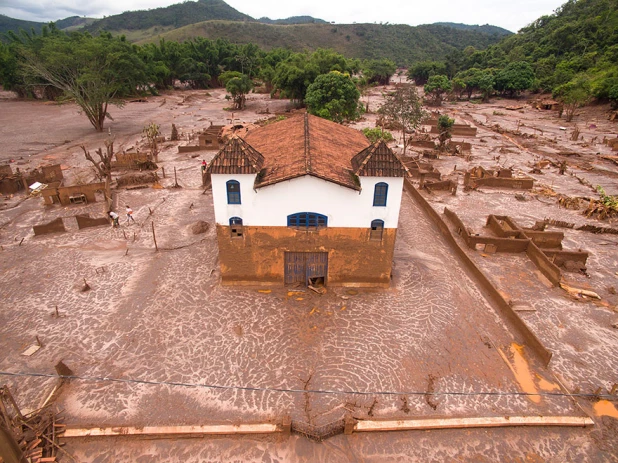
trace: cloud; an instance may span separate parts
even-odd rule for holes
[[[290,2],[282,2],[278,0],[227,0],[228,4],[239,11],[256,18],[266,16],[272,19],[277,19],[305,15],[339,23],[384,23],[417,25],[438,22],[454,22],[470,24],[490,24],[516,31],[543,15],[551,14],[565,0],[470,0],[466,3],[454,2],[450,0],[414,1],[392,0],[381,8],[366,0],[301,0]],[[105,2],[85,2],[81,0],[0,0],[0,13],[14,18],[44,22],[57,20],[72,16],[102,17],[129,11],[149,9],[166,6],[180,2],[172,0],[109,0]]]

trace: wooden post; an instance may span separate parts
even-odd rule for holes
[[[155,231],[154,222],[151,222],[153,238],[155,246],[156,251],[158,251],[158,248],[156,240],[156,236]]]
[[[161,171],[162,169],[162,174],[163,178],[166,178],[164,166],[163,168],[162,166]]]
[[[177,187],[178,186],[177,179],[176,167],[174,167],[174,171],[175,185],[173,186]]]

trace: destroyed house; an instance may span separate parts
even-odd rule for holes
[[[409,171],[382,140],[371,144],[361,132],[305,113],[250,131],[244,138],[236,137],[229,140],[206,168],[211,177],[222,280],[224,284],[289,284],[293,285],[326,284],[344,286],[389,286],[392,262],[404,180]]]

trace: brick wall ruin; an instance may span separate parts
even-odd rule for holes
[[[45,204],[50,205],[55,203],[59,203],[63,205],[67,205],[79,203],[92,203],[97,201],[97,192],[105,192],[105,182],[97,182],[97,183],[69,186],[64,187],[60,186],[54,186],[50,185],[41,192],[44,199]]]
[[[46,224],[38,225],[33,226],[33,230],[35,235],[41,235],[60,232],[65,232],[66,230],[62,218],[58,218]]]

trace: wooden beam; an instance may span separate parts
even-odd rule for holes
[[[375,421],[363,420],[358,422],[353,430],[357,432],[418,430],[439,429],[474,428],[497,427],[526,426],[563,426],[582,427],[594,425],[594,422],[589,417],[567,416],[502,416],[500,417],[447,418],[428,419]]]
[[[187,435],[204,435],[249,434],[265,434],[281,432],[283,430],[275,424],[262,423],[262,424],[220,425],[188,426],[174,426],[118,427],[96,428],[72,428],[68,427],[62,436],[64,438],[78,437],[113,436],[164,436]]]

